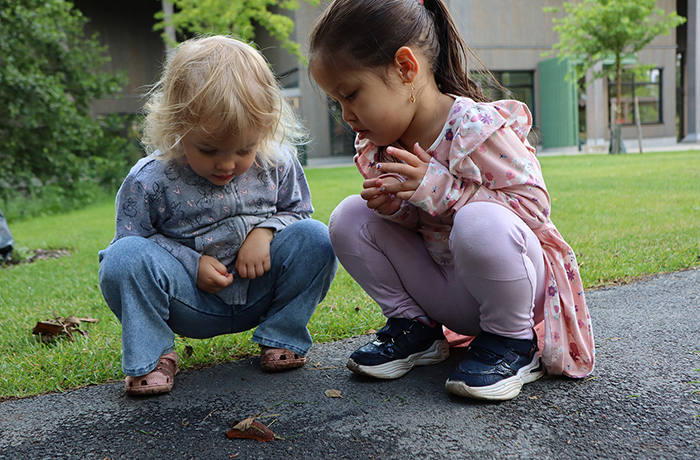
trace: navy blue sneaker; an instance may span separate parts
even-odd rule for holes
[[[544,375],[545,371],[540,361],[540,355],[538,350],[536,336],[533,340],[511,339],[482,331],[469,345],[466,357],[451,374],[446,383],[446,390],[457,395],[478,399],[489,400],[507,400],[515,398],[520,392],[523,385],[535,381]]]
[[[404,375],[415,366],[436,364],[445,360],[449,355],[449,347],[440,324],[434,323],[433,327],[421,321],[399,318],[389,318],[386,325],[376,333],[376,339],[354,352],[347,363],[347,367],[355,373],[383,379],[395,379]]]

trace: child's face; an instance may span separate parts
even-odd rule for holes
[[[389,145],[397,141],[407,130],[413,120],[415,108],[410,102],[410,87],[401,80],[398,72],[393,71],[393,66],[387,73],[386,80],[374,72],[368,70],[348,71],[336,71],[322,63],[312,63],[311,73],[315,81],[332,99],[340,103],[342,110],[343,120],[348,123],[361,139],[367,138],[377,145],[382,146]]]
[[[216,136],[200,131],[192,131],[182,138],[181,143],[188,163],[194,172],[216,185],[222,186],[228,184],[234,177],[242,175],[250,168],[255,161],[259,138],[255,136],[242,137],[236,137],[232,135]]]

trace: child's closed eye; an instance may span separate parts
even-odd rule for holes
[[[257,149],[256,146],[251,146],[246,148],[242,149],[237,152],[237,155],[242,156],[247,156],[256,153]]]
[[[212,155],[216,153],[217,153],[218,149],[212,146],[208,145],[202,145],[194,144],[195,147],[203,154],[208,155]]]

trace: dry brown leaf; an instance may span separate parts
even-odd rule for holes
[[[226,432],[226,436],[229,438],[239,438],[254,439],[262,442],[273,441],[276,437],[274,433],[265,425],[254,418],[256,417],[250,417],[235,424],[231,429]]]
[[[59,317],[54,311],[54,320],[39,321],[32,331],[33,334],[40,336],[42,342],[48,342],[62,336],[66,336],[73,341],[73,333],[78,333],[87,337],[88,335],[87,331],[80,330],[79,326],[82,322],[93,323],[98,323],[97,319],[86,317],[79,318],[72,315],[65,318]]]
[[[340,390],[334,389],[329,389],[324,392],[324,393],[327,397],[332,398],[343,398],[342,393]]]
[[[33,329],[33,334],[42,334],[59,335],[63,330],[63,326],[59,324],[49,321],[39,321]]]
[[[241,431],[245,431],[249,429],[252,425],[255,420],[255,417],[250,417],[248,418],[243,420],[234,425],[232,428]]]
[[[71,315],[71,316],[66,317],[63,321],[67,326],[72,325],[76,326],[80,324],[82,322],[76,317]]]
[[[99,322],[99,320],[95,318],[87,317],[81,317],[76,319],[81,323],[95,323]]]

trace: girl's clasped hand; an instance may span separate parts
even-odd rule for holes
[[[386,162],[378,163],[375,167],[377,172],[382,175],[375,178],[366,179],[363,183],[363,190],[359,195],[367,201],[367,206],[382,214],[390,215],[399,210],[402,201],[408,200],[419,186],[427,170],[431,157],[416,143],[414,147],[414,153],[395,147],[387,147],[387,154],[401,162]],[[395,175],[401,176],[405,180],[399,180]]]

